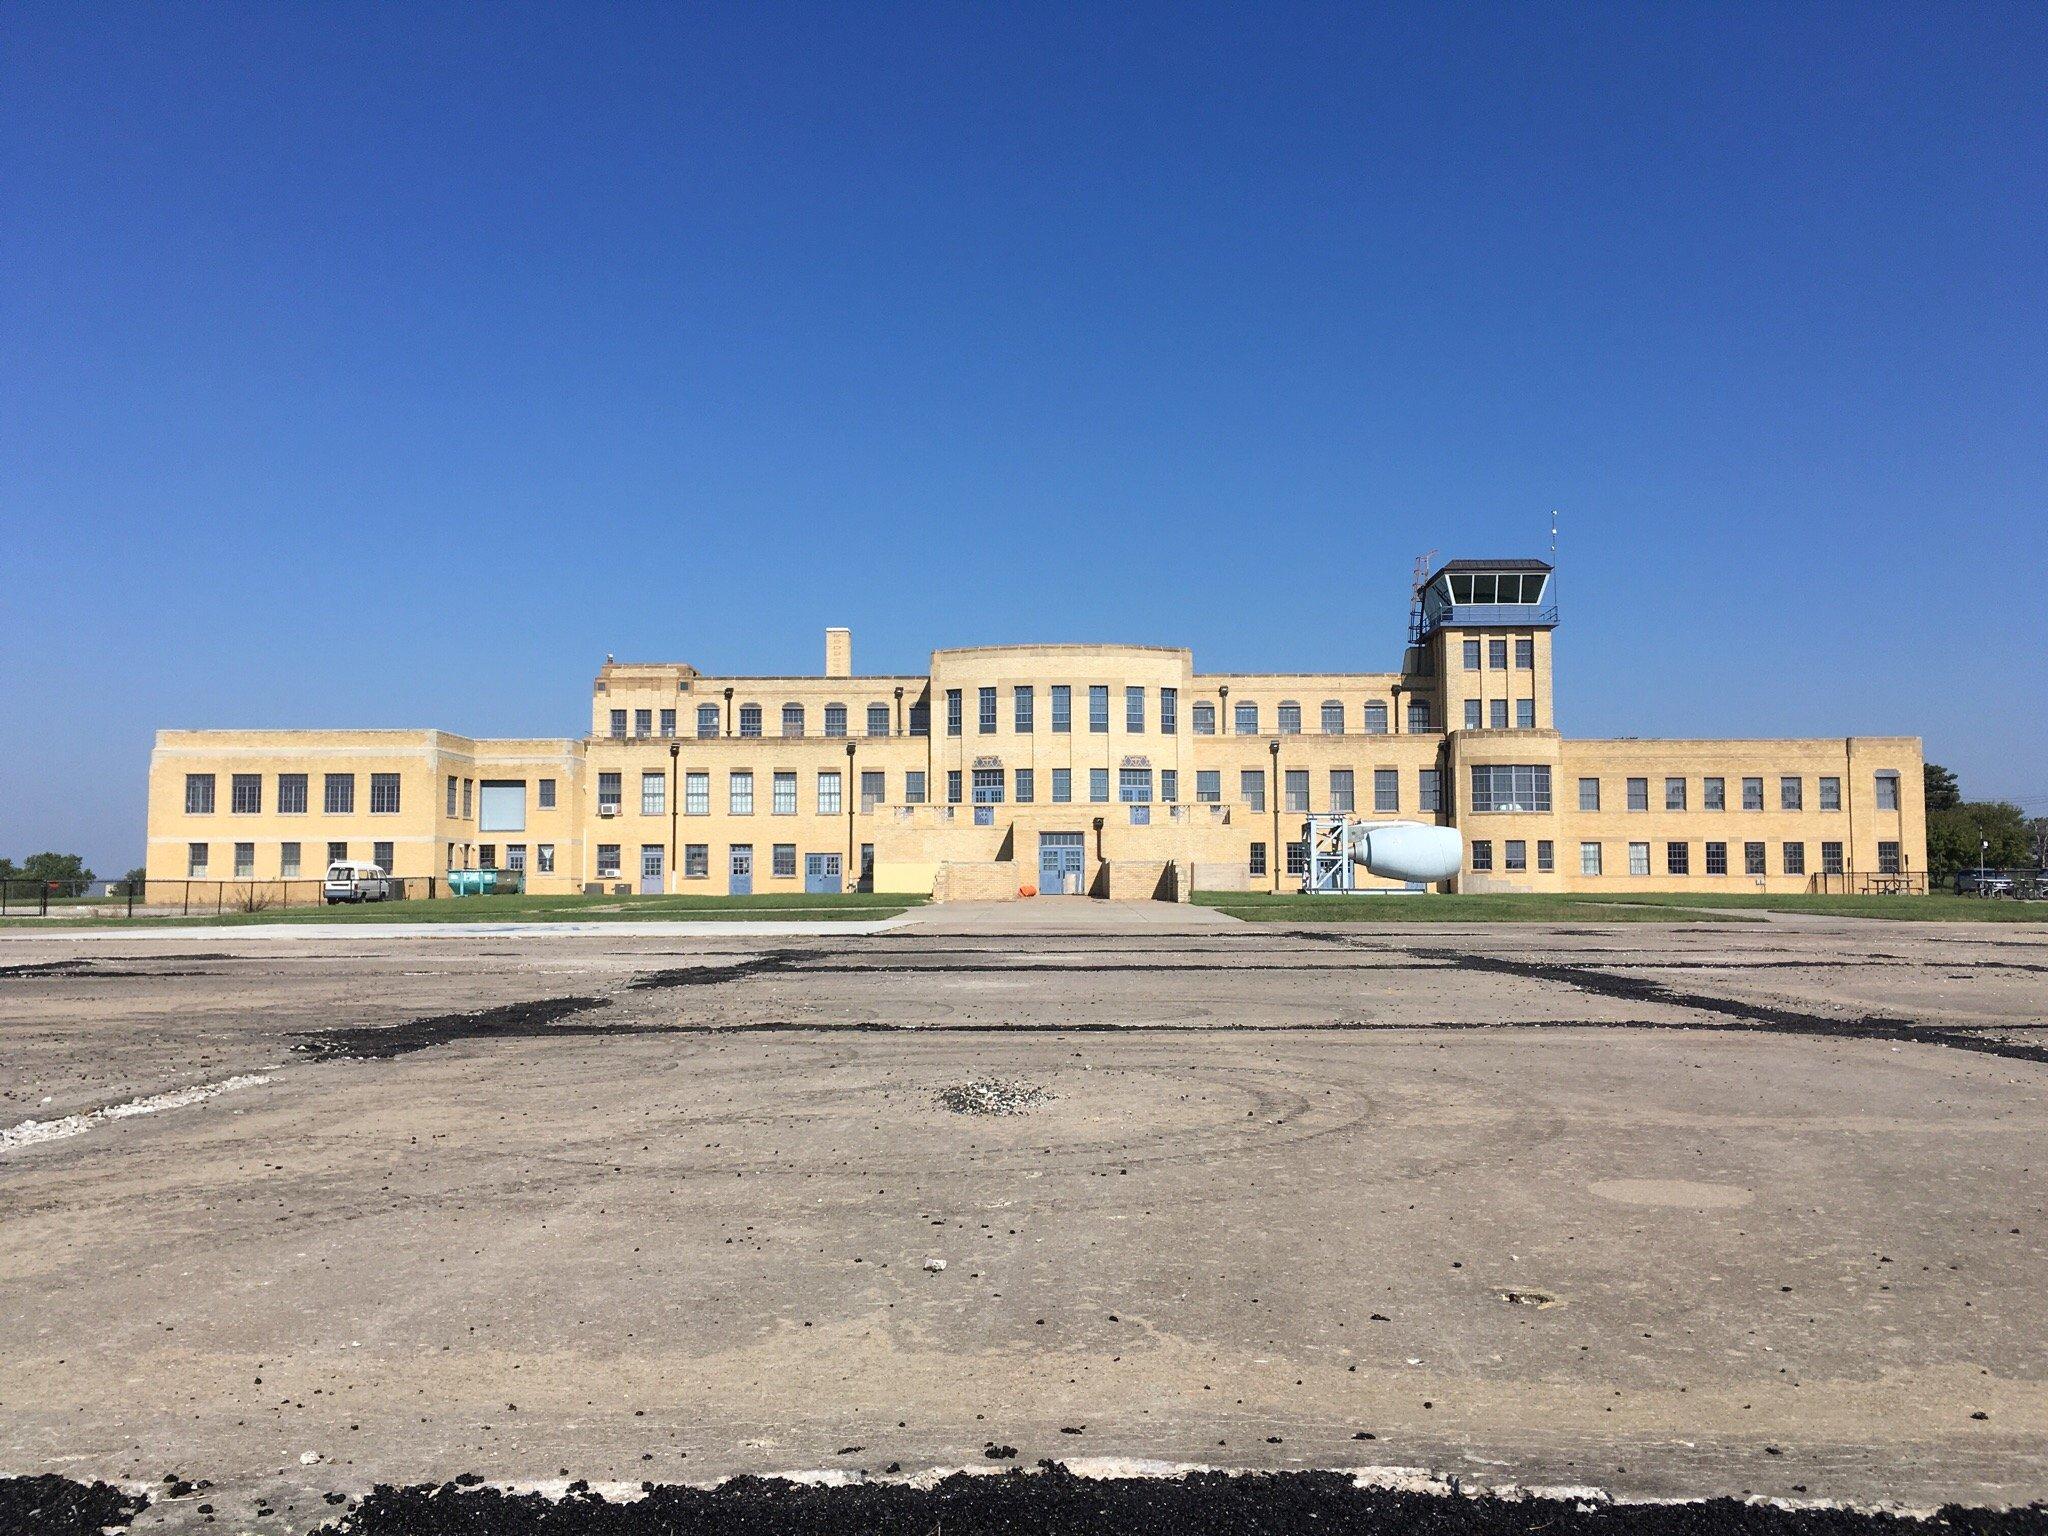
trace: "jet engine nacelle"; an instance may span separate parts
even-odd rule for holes
[[[1415,822],[1380,822],[1355,825],[1347,829],[1350,857],[1374,875],[1386,879],[1431,883],[1454,877],[1462,867],[1462,839],[1457,829]]]

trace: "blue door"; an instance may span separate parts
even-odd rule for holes
[[[731,845],[729,860],[729,895],[751,895],[753,880],[753,849],[751,845]]]
[[[841,894],[841,856],[837,854],[814,854],[805,855],[805,892],[812,894]]]
[[[1040,836],[1038,889],[1041,895],[1080,895],[1084,849],[1084,834],[1078,832],[1066,833],[1042,832]]]

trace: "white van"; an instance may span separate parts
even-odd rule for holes
[[[379,865],[350,861],[338,861],[328,866],[323,883],[323,896],[326,903],[382,901],[391,898],[390,883],[385,871]]]

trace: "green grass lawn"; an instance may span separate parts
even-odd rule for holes
[[[1771,912],[1917,921],[2048,923],[2048,904],[1985,900],[1944,895],[1922,897],[1767,895],[1749,893],[1545,894],[1333,896],[1216,891],[1195,893],[1192,901],[1250,921],[1313,922],[1679,922],[1760,920],[1753,914]]]
[[[613,921],[869,921],[895,916],[928,900],[924,896],[872,893],[824,896],[801,893],[772,893],[747,896],[713,895],[618,896],[552,895],[486,895],[352,905],[279,907],[255,911],[195,912],[185,915],[91,918],[10,920],[8,925],[67,931],[87,927],[123,927],[142,922],[153,926],[348,923],[352,924]]]

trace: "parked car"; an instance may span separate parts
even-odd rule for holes
[[[1956,874],[1954,888],[1957,895],[1991,898],[2012,898],[2017,894],[2016,881],[2010,872],[1994,869],[1965,869]]]
[[[391,899],[391,885],[386,872],[377,864],[349,861],[338,861],[328,866],[323,883],[323,896],[326,904],[370,902]]]

